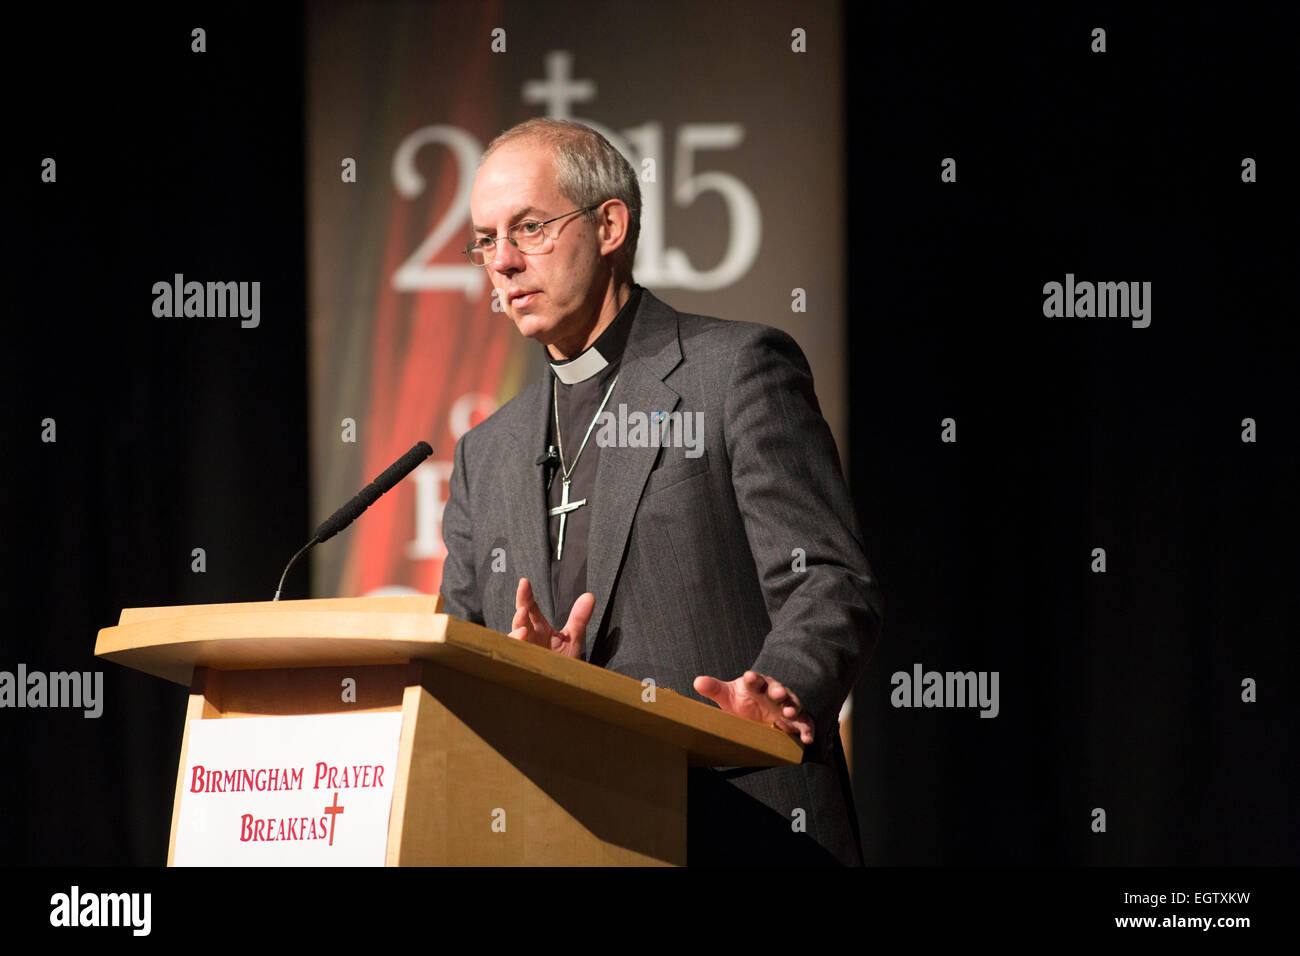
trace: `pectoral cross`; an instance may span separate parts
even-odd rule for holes
[[[552,516],[559,516],[560,520],[557,541],[556,559],[561,560],[562,554],[567,514],[586,504],[588,499],[583,499],[569,502],[569,489],[570,481],[566,476],[562,481],[562,500],[559,506],[549,509],[548,514]]]

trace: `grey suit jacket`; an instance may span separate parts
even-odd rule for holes
[[[688,863],[861,863],[856,822],[836,726],[839,708],[865,665],[879,633],[882,606],[829,428],[820,413],[807,361],[791,336],[768,326],[677,312],[643,289],[608,410],[702,413],[702,454],[686,446],[684,434],[668,447],[602,447],[591,501],[587,588],[596,599],[583,653],[590,662],[700,700],[691,683],[700,673],[731,681],[748,668],[775,677],[792,689],[816,721],[816,737],[800,766],[690,771]],[[441,588],[446,612],[506,633],[511,628],[517,579],[527,576],[546,619],[559,626],[552,603],[543,469],[534,462],[545,451],[551,389],[549,372],[459,440],[442,528],[448,553]],[[492,573],[494,549],[505,549],[507,573]]]

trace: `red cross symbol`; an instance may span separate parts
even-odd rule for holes
[[[338,805],[337,799],[339,793],[335,792],[333,798],[333,805],[325,808],[324,812],[330,815],[330,824],[329,845],[333,846],[334,830],[337,814],[344,813],[344,808]]]

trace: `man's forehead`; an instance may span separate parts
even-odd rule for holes
[[[492,231],[500,220],[512,220],[522,216],[550,212],[550,207],[559,200],[553,161],[548,150],[533,146],[503,146],[491,155],[476,175],[471,194],[471,215],[474,231]]]

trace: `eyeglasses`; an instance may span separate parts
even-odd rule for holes
[[[601,202],[540,222],[533,220],[524,220],[509,228],[505,238],[523,253],[535,252],[542,248],[548,237],[543,227],[558,220],[599,208]],[[474,265],[483,266],[495,259],[498,237],[480,236],[470,241],[464,249],[464,253]]]

